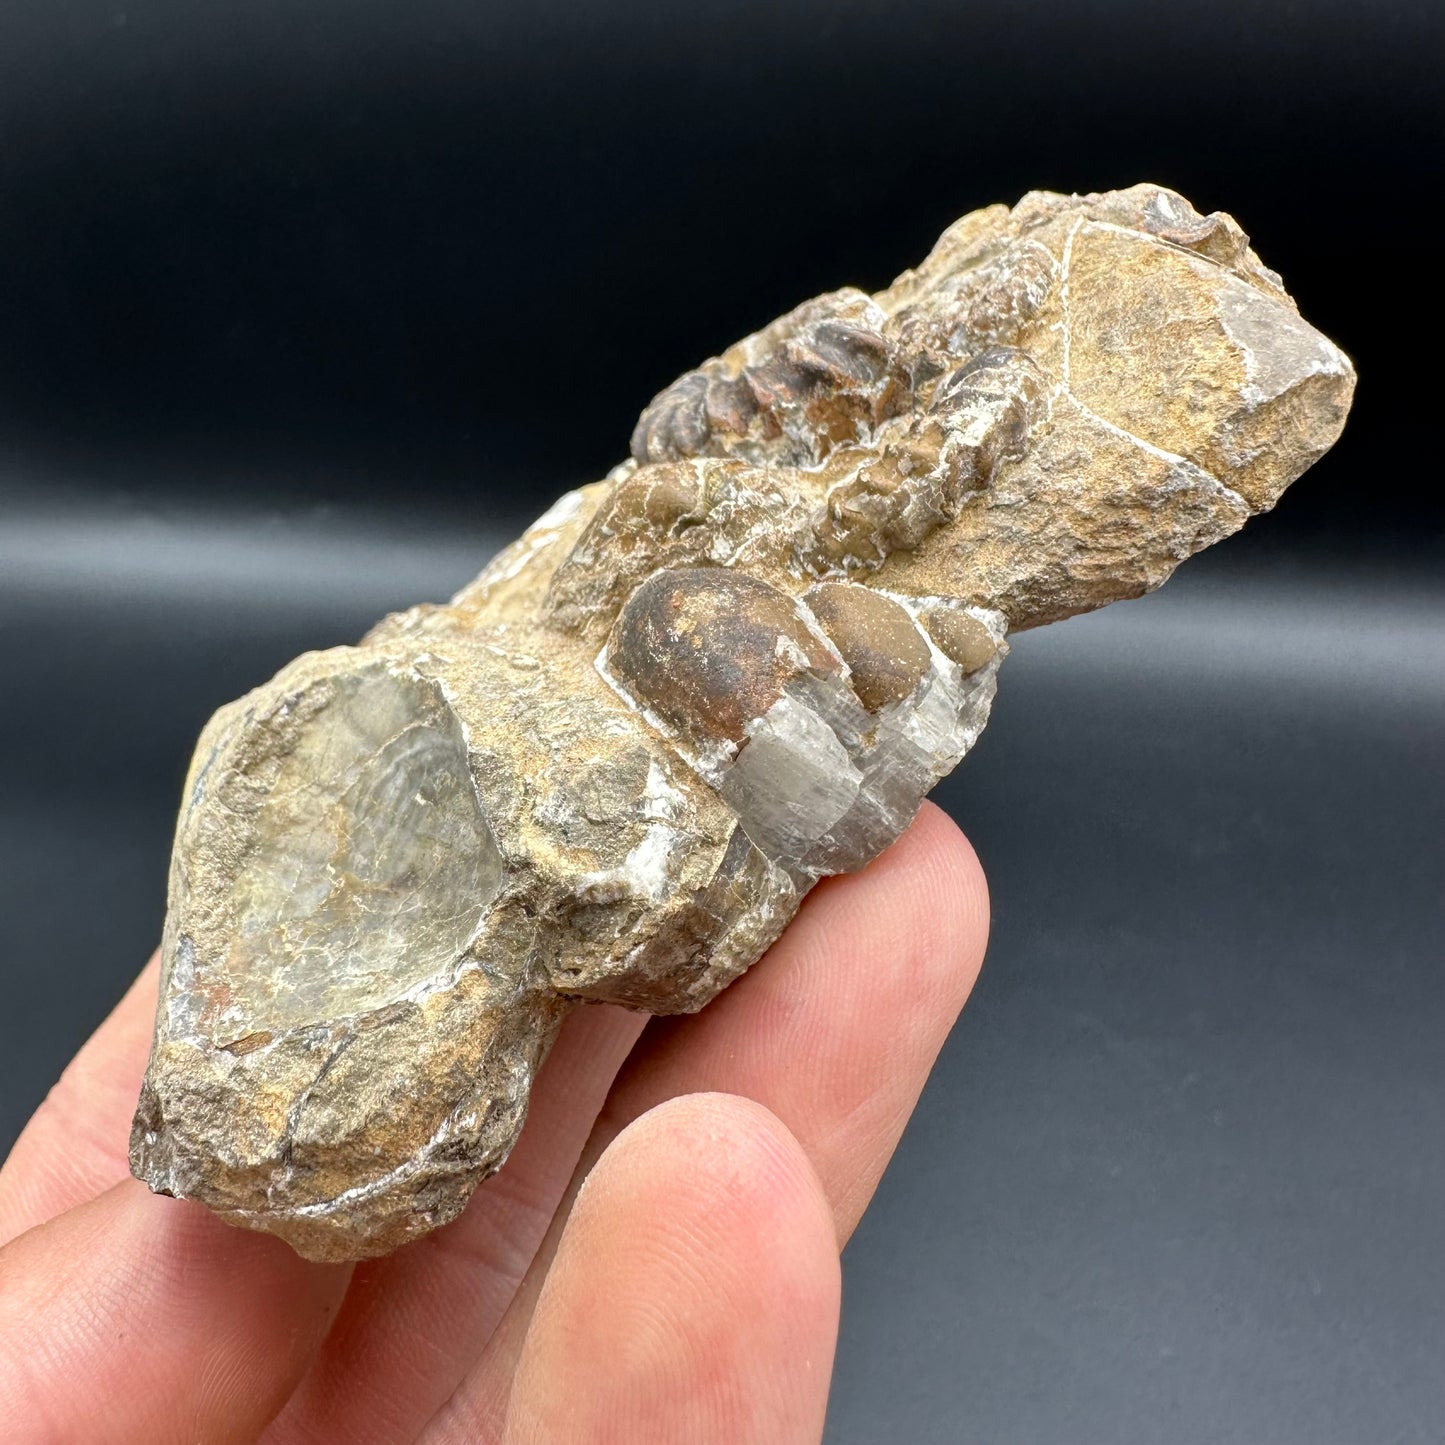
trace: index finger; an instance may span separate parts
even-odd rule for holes
[[[765,960],[699,1014],[653,1022],[621,1074],[589,1146],[594,1155],[632,1120],[669,1097],[698,1092],[735,1092],[763,1103],[787,1125],[812,1159],[834,1210],[840,1245],[846,1241],[865,1209],[982,964],[990,924],[987,888],[981,866],[966,838],[943,810],[926,801],[908,831],[858,874],[824,880]]]

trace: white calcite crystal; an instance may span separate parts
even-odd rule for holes
[[[387,1251],[454,1217],[514,1144],[533,1076],[566,1012],[591,999],[662,1013],[697,1010],[762,955],[819,876],[858,868],[900,834],[933,784],[959,762],[985,726],[1008,633],[1143,593],[1276,499],[1340,434],[1355,380],[1348,358],[1307,324],[1228,215],[1199,215],[1176,193],[1147,185],[1088,197],[1038,193],[964,217],[926,260],[875,297],[848,288],[813,300],[677,381],[646,408],[622,466],[560,502],[450,603],[388,617],[357,646],[307,654],[211,720],[199,741],[177,826],[155,1040],[131,1140],[133,1170],[155,1190],[201,1201],[230,1221],[279,1235],[311,1259],[350,1259]]]

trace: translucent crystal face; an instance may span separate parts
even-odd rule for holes
[[[271,744],[258,753],[247,747],[249,728],[230,738],[198,784],[196,792],[255,805],[234,868],[224,928],[182,915],[177,964],[185,968],[188,954],[210,1008],[195,1022],[219,1041],[230,1028],[251,1034],[374,1009],[445,971],[465,949],[502,881],[502,862],[468,772],[466,743],[459,723],[436,684],[410,672],[374,664],[305,691],[267,719]]]

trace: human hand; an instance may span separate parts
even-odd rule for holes
[[[232,1445],[397,1445],[531,1445],[800,1445],[820,1439],[839,1318],[839,1252],[865,1209],[982,960],[989,910],[983,877],[970,847],[940,810],[927,803],[908,833],[859,874],[822,883],[768,957],[697,1016],[649,1021],[611,1006],[588,1006],[570,1017],[533,1090],[530,1118],[511,1159],[454,1223],[388,1257],[352,1266],[309,1265],[276,1239],[227,1226],[199,1206],[154,1196],[128,1175],[126,1144],[151,1032],[158,973],[155,959],[71,1064],[18,1141],[0,1176],[0,1439],[20,1445]]]

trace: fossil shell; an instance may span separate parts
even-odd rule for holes
[[[849,288],[813,300],[667,387],[641,414],[629,457],[606,480],[566,496],[450,603],[388,617],[358,646],[305,655],[211,720],[198,743],[176,831],[155,1041],[132,1134],[132,1169],[155,1190],[199,1200],[234,1223],[275,1233],[312,1259],[351,1259],[387,1251],[455,1216],[516,1140],[533,1076],[566,1012],[583,1000],[610,1001],[660,1013],[697,1010],[762,954],[819,876],[857,868],[899,835],[932,785],[957,764],[985,726],[1008,633],[1143,593],[1276,499],[1340,435],[1355,381],[1349,359],[1305,322],[1229,216],[1199,214],[1173,191],[1147,184],[1096,196],[1033,194],[957,221],[923,262],[875,297]]]

